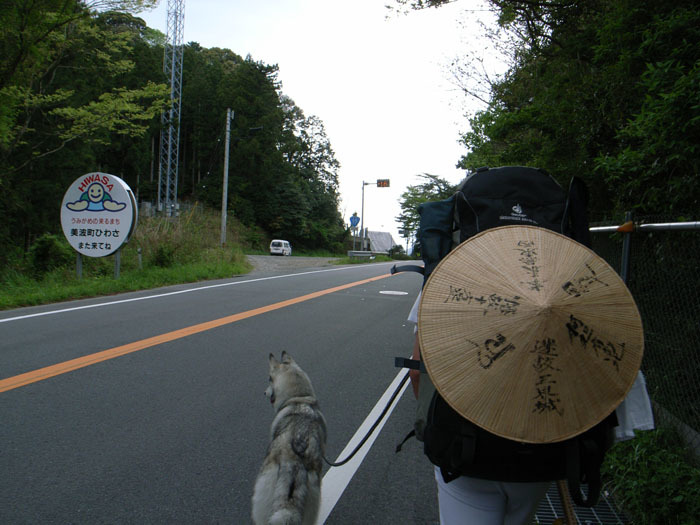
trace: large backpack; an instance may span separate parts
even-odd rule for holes
[[[593,506],[597,502],[600,490],[600,465],[613,440],[613,429],[617,423],[614,413],[588,431],[565,441],[549,444],[527,444],[499,437],[466,420],[451,408],[438,393],[421,363],[397,357],[397,365],[421,370],[415,428],[407,437],[414,435],[424,443],[424,451],[433,464],[439,467],[446,483],[462,475],[485,479],[523,482],[567,479],[573,499],[580,506]],[[413,270],[424,273],[424,283],[440,261],[458,244],[487,229],[508,225],[526,225],[542,227],[564,234],[589,247],[591,243],[587,215],[588,194],[584,183],[576,177],[571,180],[568,193],[545,170],[515,166],[496,168],[481,168],[467,177],[449,199],[419,205],[420,224],[418,238],[424,267],[400,266],[391,271]],[[583,498],[579,483],[588,483],[588,496]]]

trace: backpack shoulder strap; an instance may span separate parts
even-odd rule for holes
[[[400,368],[405,368],[409,369],[418,370],[423,373],[427,373],[425,366],[423,361],[419,360],[410,359],[401,357],[395,357],[395,367]]]

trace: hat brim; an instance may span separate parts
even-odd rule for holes
[[[437,390],[451,407],[468,420],[497,435],[522,442],[539,443],[557,442],[578,435],[601,421],[617,407],[632,386],[642,361],[644,341],[641,318],[630,292],[615,271],[591,250],[562,235],[540,228],[525,226],[507,226],[486,231],[464,242],[442,260],[425,285],[419,309],[419,335],[422,359]]]

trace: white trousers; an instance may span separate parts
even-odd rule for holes
[[[438,499],[441,525],[531,525],[539,503],[549,488],[550,482],[534,482],[522,483],[490,481],[463,476],[448,483],[444,482],[439,468],[435,467],[435,473],[438,489]]]

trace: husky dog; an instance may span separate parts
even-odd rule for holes
[[[252,499],[252,518],[255,525],[280,524],[314,525],[317,518],[320,500],[321,471],[326,439],[326,423],[317,401],[310,381],[307,375],[285,351],[280,362],[271,353],[269,359],[270,383],[265,393],[274,407],[275,415],[271,428],[271,439],[266,456],[257,478]]]

